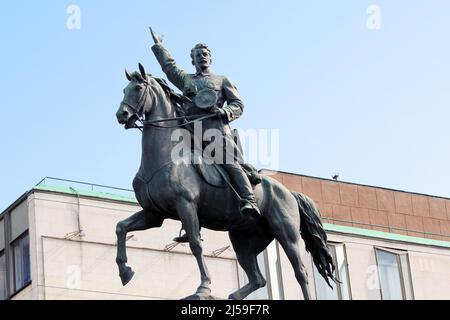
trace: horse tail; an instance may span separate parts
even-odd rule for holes
[[[332,288],[329,279],[335,282],[337,281],[333,274],[335,269],[335,266],[327,244],[327,236],[324,230],[321,220],[321,215],[319,210],[313,201],[307,196],[297,192],[291,191],[291,193],[296,199],[298,203],[300,214],[300,232],[305,244],[306,251],[311,253],[315,265],[320,274],[321,274],[329,286]]]

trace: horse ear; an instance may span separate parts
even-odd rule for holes
[[[146,80],[147,79],[147,75],[145,71],[144,66],[140,63],[137,65],[139,66],[139,70],[141,74],[141,76],[144,77],[142,78]]]
[[[127,69],[125,69],[125,74],[127,79],[130,81],[132,80],[131,76]]]

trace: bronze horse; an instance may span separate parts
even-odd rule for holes
[[[171,126],[158,126],[144,125],[142,135],[142,154],[140,168],[133,181],[133,188],[142,210],[117,224],[117,256],[116,260],[123,286],[130,281],[134,273],[127,264],[126,249],[126,234],[131,231],[144,230],[161,226],[165,218],[180,220],[189,240],[190,248],[197,261],[201,276],[201,282],[196,292],[197,296],[208,296],[211,292],[210,288],[211,280],[202,253],[202,245],[199,233],[201,227],[222,231],[227,231],[239,263],[249,279],[249,283],[229,295],[229,299],[243,299],[256,290],[264,286],[266,282],[258,267],[257,256],[275,239],[280,243],[291,263],[305,299],[310,299],[307,275],[300,257],[300,237],[304,240],[307,251],[311,253],[315,266],[329,284],[329,279],[336,281],[333,275],[335,267],[327,245],[327,238],[322,225],[319,211],[313,201],[305,195],[290,191],[276,180],[264,175],[261,183],[256,186],[254,191],[262,216],[258,218],[242,216],[239,211],[239,205],[230,188],[218,188],[204,181],[194,165],[183,160],[172,160],[171,155],[172,143],[171,134],[177,127],[172,120]],[[128,128],[133,127],[135,121],[142,117],[147,121],[154,121],[179,117],[178,109],[169,89],[157,79],[146,73],[143,66],[139,64],[140,72],[126,73],[129,83],[124,90],[124,98],[116,114],[118,122]],[[183,119],[174,121],[178,125],[183,126]],[[210,164],[207,170],[216,170]]]

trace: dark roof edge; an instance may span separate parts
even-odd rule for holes
[[[0,219],[8,212],[12,211],[13,210],[23,202],[33,191],[33,189],[30,189],[24,193],[18,198],[10,205],[0,213]]]
[[[287,174],[297,176],[317,179],[326,181],[342,183],[360,186],[380,189],[399,192],[430,197],[439,198],[447,200],[450,200],[450,198],[448,197],[433,195],[423,193],[407,191],[403,190],[376,186],[357,183],[331,179],[312,176],[296,173],[283,171],[279,170],[275,170],[262,168],[261,171],[265,171],[278,172],[283,174]]]

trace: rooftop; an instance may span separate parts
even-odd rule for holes
[[[326,181],[341,183],[358,186],[367,187],[392,191],[418,195],[429,197],[439,198],[447,200],[450,200],[450,197],[441,196],[422,193],[403,190],[391,188],[363,184],[352,182],[341,180],[337,180],[325,178],[306,175],[297,173],[282,171],[278,171],[267,169],[262,169],[262,171],[266,172],[270,172],[288,175],[316,179]]]

